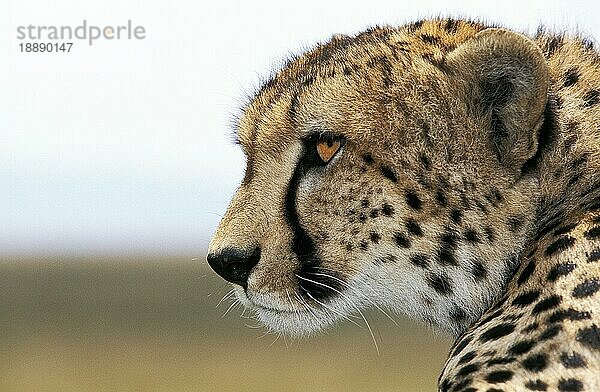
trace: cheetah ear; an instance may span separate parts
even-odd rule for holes
[[[519,173],[521,168],[537,151],[537,134],[541,126],[548,97],[548,66],[541,50],[532,40],[520,34],[496,28],[483,30],[449,54],[446,63],[453,72],[451,73],[465,81],[466,93],[470,100],[473,114],[488,125],[490,145],[501,164]]]

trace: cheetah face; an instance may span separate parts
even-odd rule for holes
[[[293,62],[262,89],[245,110],[237,134],[247,158],[246,175],[210,245],[208,261],[218,274],[233,283],[239,300],[254,311],[259,320],[272,330],[298,335],[311,333],[368,307],[387,307],[455,335],[471,324],[496,298],[515,267],[515,257],[523,246],[524,234],[530,226],[535,204],[536,179],[523,173],[523,166],[535,153],[534,139],[546,101],[545,88],[522,87],[508,80],[511,68],[498,77],[493,71],[476,77],[462,71],[464,64],[498,64],[498,56],[512,56],[520,50],[533,50],[524,37],[498,30],[471,38],[448,55],[444,70],[412,52],[396,59],[375,41],[357,37],[341,44],[338,38]],[[505,52],[481,59],[481,46],[507,39],[513,45]],[[532,73],[530,84],[545,83],[535,62],[512,71]],[[504,126],[502,136],[490,134],[500,120]],[[404,42],[410,38],[409,32],[398,32]],[[484,95],[486,107],[474,109]],[[528,113],[517,121],[512,116]]]

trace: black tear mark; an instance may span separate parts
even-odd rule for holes
[[[297,274],[299,277],[298,285],[302,295],[309,300],[315,299],[320,300],[325,299],[334,295],[342,289],[342,284],[343,280],[333,272],[328,271],[326,275],[318,273],[319,267],[322,263],[317,254],[315,243],[300,223],[296,208],[297,191],[302,177],[310,164],[302,157],[289,182],[284,201],[285,218],[293,234],[291,245],[291,249],[298,259],[300,266]],[[305,144],[304,148],[306,152],[307,147]]]

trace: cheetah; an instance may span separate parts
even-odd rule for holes
[[[479,22],[437,18],[395,27],[375,27],[354,36],[339,35],[288,62],[263,85],[249,101],[236,125],[237,141],[247,157],[246,173],[210,244],[207,259],[211,267],[234,286],[237,297],[270,330],[302,337],[372,306],[388,308],[456,338],[439,380],[439,392],[507,391],[600,391],[600,55],[591,40],[541,30],[533,37]]]

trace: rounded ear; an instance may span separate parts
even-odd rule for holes
[[[511,169],[518,171],[537,151],[537,134],[543,121],[543,116],[548,98],[548,67],[542,52],[535,42],[523,35],[505,30],[496,28],[483,30],[451,52],[446,59],[446,64],[454,77],[459,77],[464,81],[467,95],[472,113],[489,126],[489,137],[490,145],[501,163]]]

